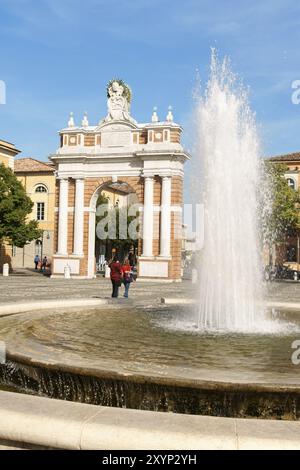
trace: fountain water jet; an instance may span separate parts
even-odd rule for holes
[[[197,116],[199,139],[198,154],[201,164],[204,211],[204,243],[199,270],[199,309],[198,326],[202,329],[242,331],[249,332],[259,330],[259,323],[264,321],[264,313],[257,307],[262,298],[261,277],[261,257],[259,245],[258,212],[257,190],[260,177],[260,146],[254,116],[249,107],[247,90],[239,84],[226,59],[220,63],[213,51],[210,77],[206,92],[199,100],[197,108]]]

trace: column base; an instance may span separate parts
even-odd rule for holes
[[[67,265],[70,267],[71,275],[79,275],[80,269],[80,260],[78,257],[76,258],[66,255],[68,256],[58,255],[54,255],[53,258],[52,274],[53,276],[58,275],[63,275],[64,273],[65,268]]]
[[[139,259],[139,277],[146,278],[169,278],[169,260],[165,259],[162,259],[158,257],[151,257],[141,256]]]

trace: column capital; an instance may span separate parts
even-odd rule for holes
[[[84,180],[85,179],[84,175],[79,175],[77,176],[78,175],[71,177],[76,181]]]
[[[146,171],[145,170],[142,174],[142,176],[145,180],[148,179],[153,179],[155,175],[154,174],[153,172],[149,173]]]
[[[56,179],[60,181],[68,181],[69,179],[69,177],[65,176],[57,176]]]

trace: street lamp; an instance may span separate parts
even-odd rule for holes
[[[46,239],[48,240],[50,239],[50,235],[48,230],[43,230],[42,232],[41,247],[41,261],[42,263],[43,255],[43,249],[44,237],[44,233],[47,232]]]

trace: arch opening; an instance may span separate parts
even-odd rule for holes
[[[136,265],[137,257],[139,248],[140,206],[140,202],[136,192],[127,182],[121,181],[109,181],[98,187],[91,198],[90,209],[89,232],[89,275],[104,274],[105,270],[105,266],[114,255],[117,255],[122,263],[125,258],[129,258],[131,264]]]

